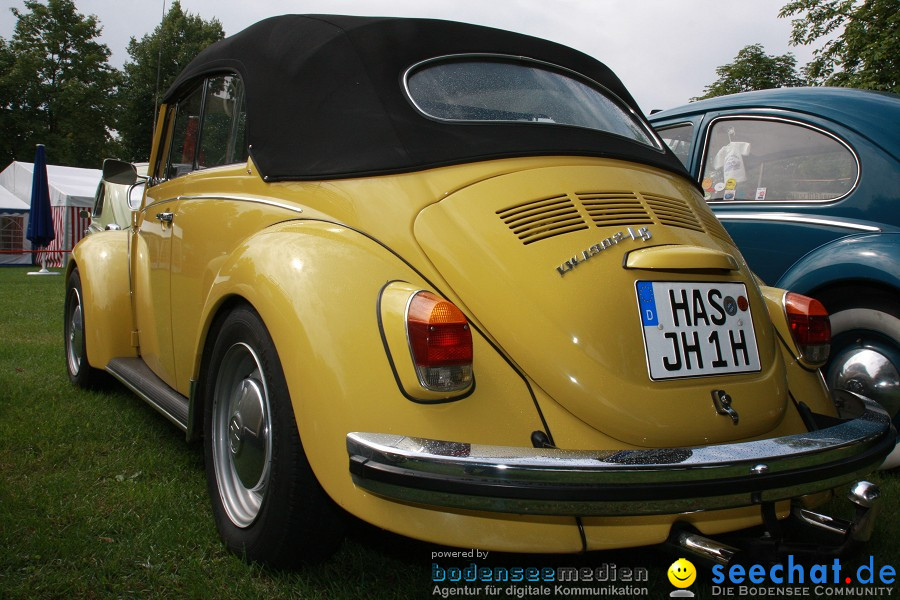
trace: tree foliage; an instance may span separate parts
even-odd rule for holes
[[[44,4],[34,0],[25,0],[25,10],[11,9],[18,20],[11,41],[0,39],[0,163],[5,164],[12,160],[32,161],[36,143],[44,143],[51,162],[67,165],[97,167],[111,144],[110,126],[113,114],[113,95],[119,74],[107,64],[110,52],[106,45],[96,42],[102,30],[96,17],[78,14],[73,0],[49,0]]]
[[[791,45],[809,45],[825,38],[824,45],[814,51],[814,58],[806,67],[807,74],[814,82],[829,85],[900,92],[900,6],[898,0],[793,0],[784,6],[779,13],[780,18],[800,16],[792,21]]]
[[[146,160],[149,156],[156,107],[161,96],[187,64],[206,46],[225,37],[221,22],[214,18],[208,21],[183,11],[179,1],[175,0],[161,22],[152,33],[145,35],[139,40],[132,37],[127,48],[131,60],[124,65],[123,80],[119,95],[120,108],[118,129],[125,159],[136,160]]]
[[[779,56],[766,54],[762,44],[752,44],[740,49],[733,62],[716,68],[717,81],[705,87],[703,95],[690,99],[693,101],[747,91],[784,87],[793,87],[802,85],[803,81],[797,73],[795,57],[789,53]]]

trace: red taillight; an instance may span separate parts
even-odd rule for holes
[[[818,300],[795,293],[788,292],[785,296],[785,308],[791,333],[802,354],[804,359],[813,364],[824,364],[828,357],[830,349],[831,336],[830,323],[827,311]]]
[[[471,332],[465,316],[454,304],[431,293],[423,291],[416,294],[410,301],[407,311],[407,332],[411,350],[420,382],[426,389],[437,391],[452,391],[464,389],[472,382],[472,370],[473,348]]]

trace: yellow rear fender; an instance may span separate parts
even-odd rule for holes
[[[421,403],[408,398],[392,371],[379,326],[378,301],[388,283],[402,280],[415,289],[433,290],[425,278],[378,242],[354,230],[332,223],[293,220],[266,229],[240,244],[218,272],[205,303],[201,336],[196,342],[195,378],[207,377],[214,367],[201,367],[202,353],[214,344],[216,319],[227,312],[234,302],[247,302],[257,310],[274,342],[286,378],[298,427],[311,466],[326,491],[350,511],[390,526],[373,513],[382,512],[388,503],[354,488],[347,468],[346,434],[353,431],[373,431],[516,446],[531,446],[531,432],[545,429],[526,382],[480,334],[473,335],[475,383],[473,392],[453,402]],[[191,414],[202,415],[202,398],[197,398]],[[412,360],[401,352],[396,360]]]
[[[88,362],[93,368],[104,369],[110,360],[117,357],[132,357],[137,355],[137,349],[132,343],[133,320],[131,306],[128,260],[129,230],[110,230],[95,233],[85,238],[73,248],[71,260],[67,263],[66,278],[75,268],[79,270],[82,287],[85,330],[85,343]]]

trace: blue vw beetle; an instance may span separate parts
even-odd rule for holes
[[[650,115],[650,121],[703,189],[704,196],[758,276],[768,284],[821,299],[831,316],[832,351],[824,372],[829,386],[850,389],[880,400],[897,423],[900,419],[900,194],[900,95],[841,88],[785,88],[736,94],[701,101]],[[900,448],[887,459],[885,467],[900,465]]]

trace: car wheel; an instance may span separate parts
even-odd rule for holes
[[[289,567],[302,562],[313,562],[326,558],[337,549],[343,536],[342,517],[315,478],[302,447],[285,378],[274,344],[258,314],[251,307],[243,306],[231,311],[218,328],[204,372],[204,438],[207,484],[219,533],[229,549],[251,561],[278,567]]]
[[[900,309],[894,296],[888,292],[860,290],[854,293],[826,294],[821,298],[830,314],[832,333],[832,348],[828,363],[824,370],[829,387],[837,389],[847,389],[876,400],[884,407],[896,423],[900,425]],[[895,450],[885,463],[884,469],[900,465],[900,450]]]
[[[64,316],[64,335],[67,370],[70,381],[83,388],[87,388],[97,383],[101,372],[91,367],[88,362],[86,351],[82,287],[79,272],[77,268],[70,273],[67,283]]]

